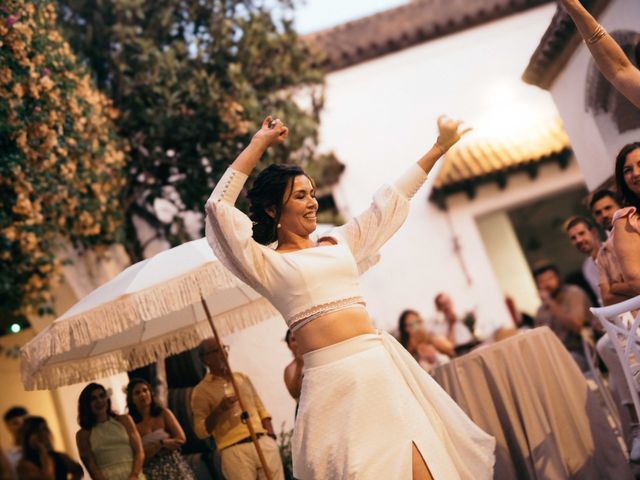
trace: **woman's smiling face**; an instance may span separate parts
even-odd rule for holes
[[[637,148],[629,153],[626,157],[623,168],[623,174],[624,180],[629,189],[637,196],[640,197],[640,148]]]
[[[280,228],[300,236],[307,236],[316,230],[317,224],[317,218],[318,202],[315,196],[315,189],[313,184],[309,178],[305,175],[298,175],[293,179],[292,188],[287,188],[283,202],[282,210],[279,222]]]

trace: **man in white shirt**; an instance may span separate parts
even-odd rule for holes
[[[592,290],[596,295],[599,305],[603,305],[601,292],[599,287],[600,281],[600,276],[598,268],[596,264],[596,259],[601,246],[601,242],[596,228],[587,218],[580,216],[575,216],[570,218],[565,222],[564,229],[572,245],[580,252],[586,256],[582,266],[582,273]]]
[[[25,419],[28,415],[28,411],[23,406],[14,406],[6,411],[3,418],[7,429],[10,433],[12,437],[12,446],[6,450],[6,454],[12,473],[12,478],[18,478],[16,469],[19,461],[22,457],[22,449],[19,436],[19,432],[23,424]]]
[[[474,337],[470,330],[462,321],[464,317],[459,316],[456,312],[452,300],[448,294],[442,292],[437,294],[434,300],[436,308],[440,315],[431,322],[428,328],[429,332],[436,335],[440,335],[445,337],[456,347],[474,342]]]

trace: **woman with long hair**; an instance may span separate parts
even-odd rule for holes
[[[448,362],[450,357],[454,356],[455,353],[453,344],[447,338],[430,333],[425,330],[423,324],[423,320],[418,312],[410,309],[405,309],[399,317],[398,322],[399,341],[424,369],[429,372],[434,368]]]
[[[76,442],[81,459],[93,480],[145,480],[142,470],[144,455],[141,439],[132,420],[129,415],[118,415],[113,412],[110,399],[105,388],[101,385],[96,383],[90,383],[81,391],[78,402],[78,421],[81,428],[76,435]]]
[[[22,480],[66,480],[70,477],[75,480],[81,479],[84,474],[82,467],[67,455],[53,450],[51,432],[45,419],[39,416],[32,416],[26,418],[21,429],[23,455],[17,466],[18,478]]]
[[[630,298],[640,294],[640,142],[634,142],[623,147],[617,156],[615,167],[615,175],[617,188],[626,206],[617,211],[614,215],[611,235],[614,252],[622,274],[624,282],[610,285],[610,292]]]
[[[398,319],[398,329],[399,341],[403,347],[408,348],[410,337],[412,332],[421,328],[422,324],[422,319],[417,311],[410,309],[405,309],[400,315]]]
[[[611,233],[608,241],[614,248],[608,260],[609,268],[615,270],[622,281],[608,283],[609,293],[626,300],[640,294],[640,142],[634,142],[624,146],[617,155],[615,165],[615,177],[617,190],[625,206],[616,211],[613,216]],[[598,343],[598,351],[609,369],[612,384],[616,386],[622,403],[626,408],[631,422],[629,448],[629,459],[634,462],[640,461],[640,424],[624,374],[612,343],[605,338]]]
[[[169,409],[161,406],[156,399],[150,384],[145,379],[135,378],[130,381],[127,387],[127,406],[129,414],[135,423],[137,430],[141,437],[145,456],[143,471],[147,480],[193,480],[193,473],[178,451],[185,442],[187,437],[174,415]]]
[[[206,204],[206,228],[208,241],[219,259],[230,271],[265,297],[280,311],[289,327],[296,335],[297,347],[303,355],[304,375],[292,445],[294,477],[301,479],[383,478],[404,479],[491,479],[494,460],[494,439],[478,428],[399,343],[388,334],[374,329],[361,294],[358,276],[376,262],[378,251],[403,223],[408,213],[410,199],[424,182],[433,165],[467,131],[460,128],[461,123],[441,117],[438,122],[439,136],[432,148],[393,184],[382,187],[375,195],[371,207],[356,218],[320,237],[314,235],[318,206],[313,180],[298,166],[270,165],[259,173],[249,192],[250,212],[249,218],[233,206],[247,179],[268,147],[284,142],[289,130],[280,120],[268,116],[249,144],[225,172]]]

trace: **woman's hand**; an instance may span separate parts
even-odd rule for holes
[[[442,149],[443,154],[451,148],[460,138],[471,130],[471,128],[461,128],[463,121],[456,121],[449,119],[447,116],[443,115],[438,118],[438,124],[439,134],[436,143],[437,146]]]
[[[273,119],[271,115],[269,115],[263,120],[261,129],[254,135],[253,140],[262,144],[266,148],[274,144],[282,144],[287,137],[288,133],[288,129],[280,119]]]

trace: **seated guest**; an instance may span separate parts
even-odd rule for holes
[[[303,367],[303,360],[302,355],[297,352],[297,343],[295,337],[295,333],[292,333],[291,330],[287,330],[285,340],[294,357],[292,361],[285,367],[284,374],[284,380],[287,390],[297,403],[299,400],[302,385]]]
[[[456,352],[461,353],[458,347],[475,344],[476,340],[469,328],[465,323],[463,319],[472,318],[473,313],[469,313],[463,316],[459,316],[449,295],[443,292],[435,296],[434,302],[439,315],[432,321],[427,329],[430,333],[443,336],[456,348]]]
[[[230,371],[225,361],[226,351],[219,349],[215,338],[209,338],[200,343],[199,354],[202,363],[208,367],[209,372],[193,390],[191,400],[195,434],[202,439],[213,436],[221,455],[221,467],[224,478],[228,480],[239,480],[263,478],[264,474],[248,427],[241,417],[242,412],[232,382],[232,378],[236,382],[250,421],[256,434],[267,465],[274,480],[284,480],[284,471],[270,416],[248,377],[240,373]]]
[[[84,473],[81,466],[64,453],[53,451],[52,436],[45,419],[38,416],[26,417],[21,430],[23,456],[17,466],[17,478],[24,480],[66,480],[70,477],[75,480],[83,477]]]
[[[111,403],[106,390],[102,385],[95,383],[90,383],[81,391],[78,402],[78,421],[81,428],[76,435],[76,441],[81,460],[93,479],[108,480],[141,480],[145,478],[142,472],[144,456],[141,439],[133,421],[129,415],[116,415],[111,408]]]
[[[10,473],[13,478],[17,478],[17,464],[22,456],[22,446],[19,434],[21,428],[28,413],[25,407],[19,406],[13,406],[6,411],[3,418],[5,425],[11,436],[11,441],[12,445],[8,448],[6,453],[11,472]]]
[[[534,266],[533,273],[542,303],[538,310],[534,322],[535,326],[549,326],[568,350],[580,368],[584,372],[588,371],[589,367],[584,353],[582,341],[582,329],[589,320],[591,316],[589,309],[591,305],[586,293],[577,286],[562,284],[557,267],[549,262],[543,261]]]
[[[145,460],[143,471],[147,480],[193,480],[194,478],[192,470],[179,453],[179,448],[185,443],[186,439],[184,432],[174,415],[169,409],[163,407],[157,402],[151,386],[146,380],[137,378],[130,381],[127,387],[127,405],[129,414],[135,423],[137,430],[141,437],[144,451]]]
[[[409,352],[415,357],[417,361],[425,371],[430,372],[437,367],[449,362],[449,356],[439,351],[434,344],[432,335],[423,330],[417,330],[411,334],[408,346]]]
[[[587,218],[580,216],[575,216],[570,218],[565,222],[564,229],[572,245],[581,253],[586,257],[582,266],[582,273],[589,286],[598,299],[598,304],[602,306],[602,298],[599,286],[600,281],[598,268],[596,264],[596,260],[601,244],[597,229],[591,223]]]
[[[408,309],[402,312],[399,318],[398,323],[399,342],[417,359],[417,345],[423,345],[427,343],[433,347],[438,353],[451,357],[455,355],[454,346],[445,337],[432,334],[425,331],[423,325],[423,321],[418,312],[414,310]],[[427,351],[423,347],[423,352]]]

